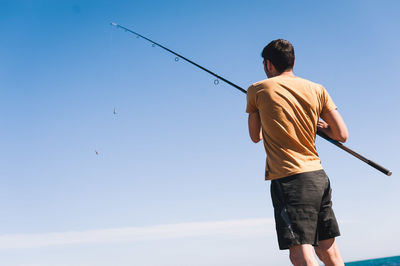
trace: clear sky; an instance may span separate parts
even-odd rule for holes
[[[350,133],[347,146],[392,170],[394,175],[388,177],[322,139],[317,139],[318,151],[333,186],[334,209],[343,234],[338,240],[345,261],[400,255],[399,202],[399,121],[400,25],[398,1],[75,1],[0,1],[0,148],[0,264],[9,266],[168,265],[288,265],[287,252],[278,251],[268,182],[264,181],[265,156],[262,143],[253,144],[247,135],[246,95],[226,84],[213,85],[214,78],[182,60],[175,62],[174,56],[130,34],[109,25],[113,21],[149,37],[195,61],[246,89],[252,83],[265,78],[260,55],[262,48],[273,39],[283,38],[293,42],[296,54],[295,74],[322,84],[326,87],[347,123]]]

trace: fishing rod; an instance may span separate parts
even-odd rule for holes
[[[218,79],[214,81],[214,84],[218,84],[219,80],[221,80],[232,86],[242,92],[248,94],[246,90],[228,80],[213,72],[207,69],[185,57],[156,42],[142,35],[127,28],[116,23],[112,22],[111,25],[117,28],[123,29],[125,32],[129,32],[137,36],[137,38],[142,38],[146,40],[151,43],[153,47],[157,46],[175,55],[176,56],[175,61],[178,61],[180,58],[201,69],[212,75]],[[338,141],[331,139],[327,135],[320,131],[317,131],[317,135],[318,135],[328,141],[345,151],[364,162],[378,170],[383,173],[389,176],[393,173],[391,171],[376,163],[370,160],[356,152],[347,147]]]

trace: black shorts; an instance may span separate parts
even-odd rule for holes
[[[294,245],[307,244],[318,246],[318,241],[336,237],[340,235],[339,227],[332,208],[330,181],[324,170],[318,170],[316,171],[306,172],[271,181],[271,196],[274,208],[276,228],[280,250],[287,249]]]

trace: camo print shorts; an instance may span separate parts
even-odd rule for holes
[[[314,246],[318,246],[318,241],[336,237],[340,235],[339,227],[332,208],[330,181],[324,170],[319,170],[315,171],[307,172],[297,174],[271,181],[271,196],[274,208],[275,221],[279,245],[280,250],[288,249],[292,246],[303,244],[310,244]]]

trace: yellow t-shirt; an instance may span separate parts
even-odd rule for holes
[[[265,179],[270,180],[277,179],[299,173],[323,169],[315,146],[315,141],[317,126],[317,122],[321,114],[336,109],[336,106],[323,86],[301,78],[292,76],[278,76],[255,83],[250,86],[247,92],[247,105],[246,112],[251,113],[258,112],[261,120],[264,146],[267,154]]]

